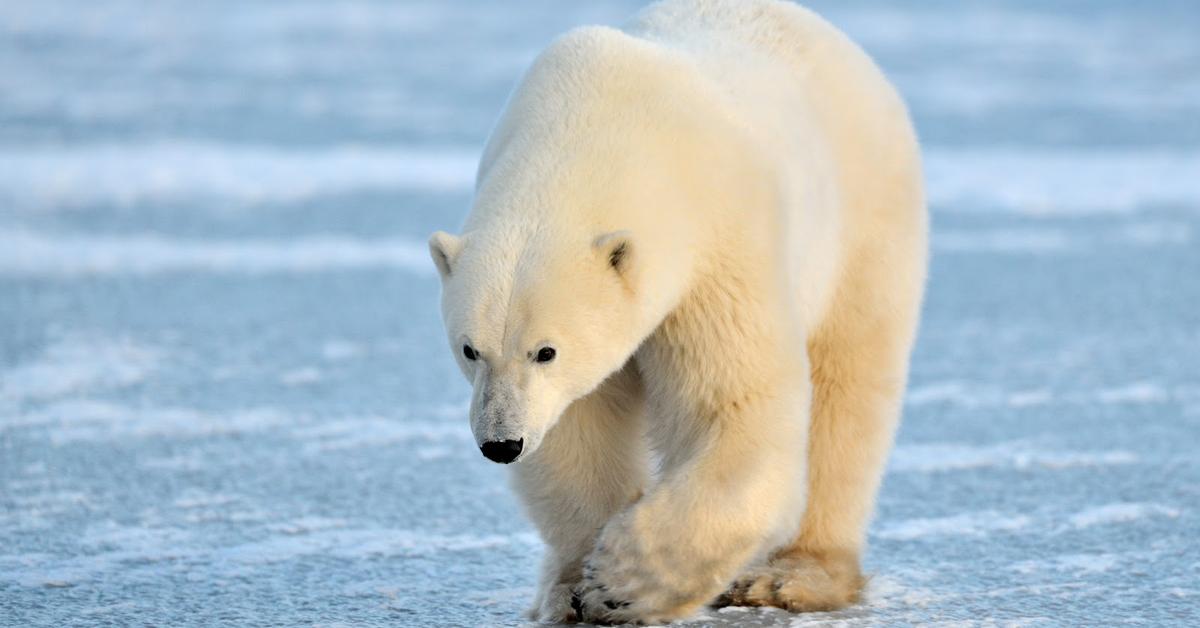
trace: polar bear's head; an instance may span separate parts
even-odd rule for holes
[[[686,60],[614,29],[591,27],[569,32],[541,54],[514,91],[481,156],[474,199],[461,237],[439,232],[430,237],[430,252],[443,280],[442,309],[451,351],[474,390],[470,412],[473,433],[485,456],[504,464],[532,454],[569,405],[597,388],[609,376],[626,364],[644,339],[656,329],[687,291],[702,235],[710,232],[705,221],[692,219],[700,209],[747,203],[752,190],[741,173],[761,170],[740,145],[741,125],[716,104],[722,96],[714,91],[695,96]],[[719,196],[735,189],[738,197]]]
[[[641,339],[636,332],[636,263],[633,239],[627,231],[586,236],[545,233],[519,234],[500,228],[479,228],[460,237],[437,231],[429,240],[430,251],[443,281],[442,309],[450,347],[461,370],[474,387],[470,410],[471,429],[484,455],[495,462],[510,463],[533,452],[570,403],[592,391],[627,361]]]

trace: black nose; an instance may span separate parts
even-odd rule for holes
[[[494,462],[507,464],[516,459],[520,454],[523,448],[523,439],[516,440],[492,441],[483,443],[480,448],[485,457]]]

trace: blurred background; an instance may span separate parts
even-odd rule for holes
[[[0,625],[245,625],[488,626],[517,624],[534,591],[540,546],[496,467],[477,454],[464,416],[468,391],[446,348],[424,238],[434,229],[456,230],[468,209],[477,155],[511,85],[550,37],[576,24],[619,24],[639,2],[491,2],[6,0],[0,4]],[[847,611],[796,618],[778,611],[712,610],[698,624],[782,625],[826,621],[896,625],[947,620],[1032,624],[1195,623],[1200,605],[1200,456],[1200,4],[1186,0],[831,2],[811,3],[873,54],[908,99],[924,142],[934,231],[931,282],[901,431],[871,534],[869,602]]]

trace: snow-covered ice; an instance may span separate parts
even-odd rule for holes
[[[468,392],[444,344],[424,238],[433,229],[455,229],[467,210],[477,154],[521,67],[555,34],[580,23],[617,23],[637,7],[633,0],[588,3],[383,1],[311,2],[8,0],[0,4],[0,626],[213,625],[519,626],[534,589],[541,548],[497,468],[477,454],[464,416]],[[797,616],[771,609],[709,609],[690,625],[1200,625],[1200,37],[1200,5],[1190,1],[818,1],[816,7],[875,54],[908,98],[924,142],[933,224],[931,282],[902,425],[881,495],[866,566],[873,575],[866,604],[840,612]]]

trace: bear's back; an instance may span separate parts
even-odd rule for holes
[[[786,238],[794,252],[793,268],[804,268],[796,283],[803,303],[813,307],[812,320],[819,320],[831,298],[833,274],[888,238],[913,242],[912,250],[923,250],[927,220],[921,181],[919,147],[904,101],[869,55],[831,23],[804,7],[781,0],[663,0],[644,9],[627,28],[629,34],[687,52],[699,59],[698,67],[735,99],[758,136],[778,156],[784,197],[793,199],[782,211],[790,226]]]
[[[626,30],[632,34],[650,39],[692,47],[688,43],[696,43],[701,47],[712,48],[715,41],[742,45],[751,50],[785,63],[794,71],[801,73],[818,61],[821,55],[830,52],[842,57],[863,55],[860,49],[837,29],[815,13],[794,3],[777,0],[665,0],[651,5],[638,14]]]

